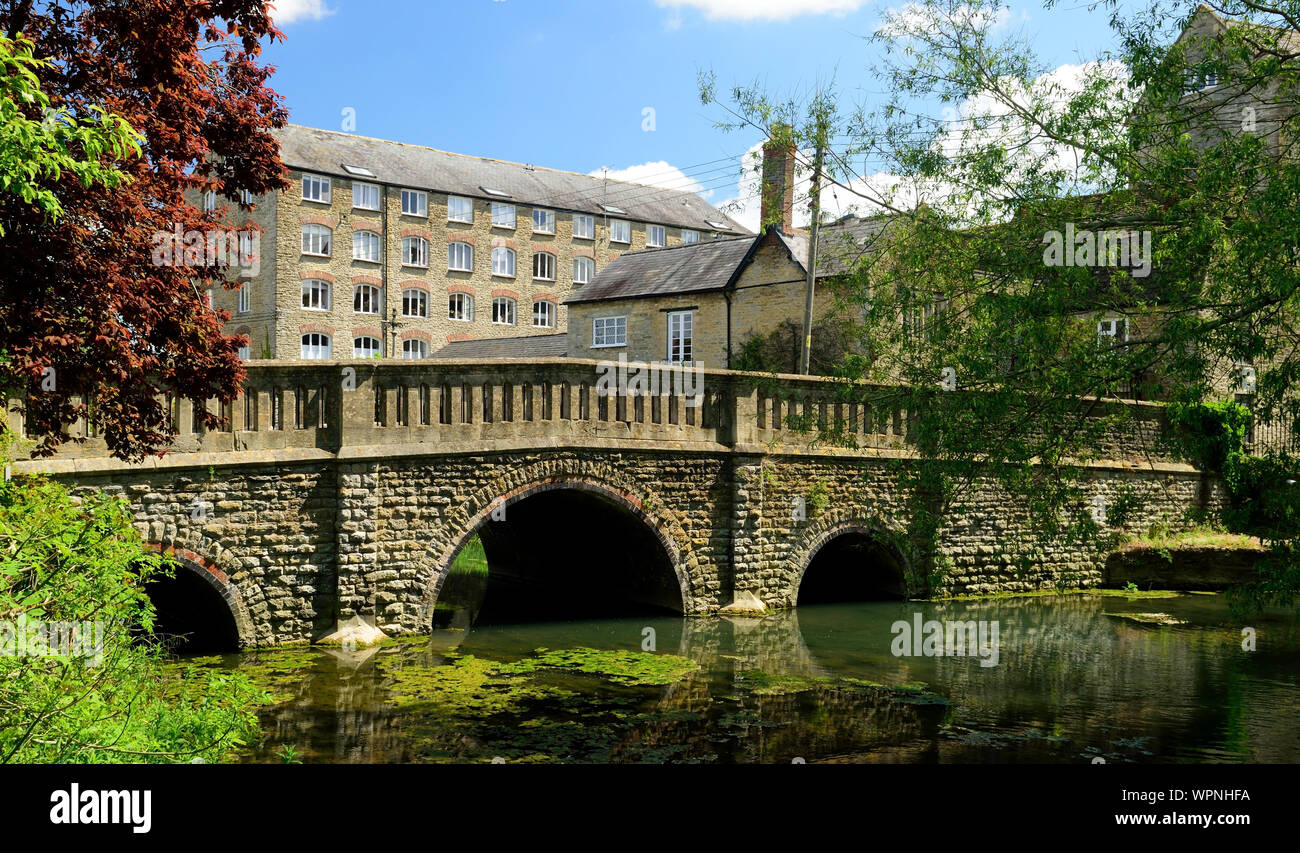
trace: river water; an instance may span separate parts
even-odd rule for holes
[[[245,761],[276,762],[288,752],[305,762],[695,762],[707,763],[1168,762],[1300,762],[1300,632],[1291,612],[1275,612],[1244,624],[1231,618],[1222,596],[1191,594],[1153,599],[1076,595],[946,602],[889,602],[808,606],[759,618],[626,619],[443,629],[430,638],[367,649],[292,649],[192,660],[202,666],[241,667],[270,687],[277,701],[261,713],[265,740],[242,755]],[[898,621],[913,626],[917,619],[997,623],[996,665],[992,655],[896,655]],[[1243,649],[1244,627],[1253,629],[1255,650]]]

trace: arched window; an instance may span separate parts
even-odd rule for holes
[[[456,292],[448,295],[448,319],[468,322],[473,320],[473,297],[468,294]]]
[[[377,232],[363,231],[353,232],[353,259],[371,262],[380,262],[380,238]]]
[[[319,256],[329,256],[331,252],[331,242],[332,230],[326,226],[315,224],[302,225],[302,253]]]
[[[460,242],[453,242],[448,244],[448,269],[452,271],[462,271],[471,272],[473,268],[473,247],[466,243]]]
[[[422,237],[404,237],[402,241],[402,264],[407,266],[428,267],[428,242]]]
[[[331,291],[330,284],[326,281],[315,279],[308,279],[301,282],[302,294],[302,305],[303,309],[326,311],[330,310],[331,304],[330,295]]]
[[[429,346],[427,342],[419,339],[408,339],[403,342],[402,358],[408,360],[423,359],[428,357],[429,351]]]
[[[590,282],[594,277],[594,262],[591,258],[581,257],[575,257],[573,263],[573,280],[575,284],[584,284]]]
[[[516,317],[516,304],[515,300],[507,297],[496,297],[493,301],[493,324],[501,324],[514,325]]]
[[[408,289],[403,291],[402,298],[402,315],[408,317],[428,317],[428,295],[425,291],[417,289]]]
[[[539,280],[547,280],[551,281],[555,280],[556,274],[556,259],[555,255],[547,252],[536,252],[533,256],[533,278]]]
[[[536,300],[533,304],[533,326],[545,328],[554,328],[556,321],[556,307],[554,303],[546,300]]]
[[[367,284],[359,284],[354,287],[354,313],[379,314],[381,309],[381,290],[378,286]]]
[[[317,333],[308,333],[301,336],[301,359],[331,359],[331,344],[329,335]]]
[[[354,337],[353,348],[353,358],[372,358],[381,355],[382,351],[382,347],[380,341],[373,337],[365,336]]]
[[[513,277],[515,273],[515,252],[507,247],[497,247],[492,250],[492,274],[498,276]]]

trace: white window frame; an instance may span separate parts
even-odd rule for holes
[[[546,234],[554,235],[556,232],[556,216],[554,211],[540,208],[534,208],[532,212],[533,233]],[[539,214],[542,220],[539,224]]]
[[[595,237],[595,219],[594,215],[576,214],[573,217],[573,237],[576,239],[584,239],[593,240]]]
[[[666,227],[659,225],[647,224],[646,229],[647,239],[647,248],[660,248],[666,246]],[[657,235],[657,239],[653,238]]]
[[[252,361],[251,352],[251,345],[246,345],[238,348],[237,353],[238,357],[243,361]]]
[[[573,259],[573,280],[574,284],[583,284],[588,283],[595,278],[595,263],[593,259],[581,256],[578,256]],[[581,269],[584,273],[579,275]]]
[[[448,196],[447,207],[447,220],[451,222],[472,223],[474,214],[472,199],[455,196]],[[466,212],[464,216],[459,216],[453,215],[453,209],[463,207]]]
[[[462,241],[454,241],[448,244],[448,271],[472,272],[474,264],[474,247]],[[454,262],[458,260],[463,262],[467,259],[466,265],[458,265]]]
[[[402,266],[428,268],[428,242],[425,238],[417,236],[409,236],[402,239]],[[419,251],[414,253],[410,251],[411,247],[417,247]]]
[[[325,176],[304,173],[302,177],[302,200],[323,204],[330,204],[332,196],[331,179]]]
[[[368,335],[354,336],[352,358],[372,358],[376,355],[382,356],[383,352],[382,347],[382,342],[377,338]],[[367,345],[373,342],[373,346]]]
[[[302,304],[303,310],[318,311],[331,311],[332,295],[332,287],[330,282],[320,279],[305,279],[301,282]]]
[[[402,291],[402,317],[424,318],[428,317],[429,300],[427,291],[416,288],[409,288]],[[412,312],[412,308],[417,309]]]
[[[402,360],[418,360],[427,358],[429,354],[429,345],[426,341],[416,338],[409,338],[402,341]]]
[[[675,311],[667,313],[667,361],[671,364],[692,364],[694,359],[693,334],[693,311]]]
[[[210,190],[205,192],[203,198],[203,211],[206,213],[211,213],[215,212],[217,202],[215,190]]]
[[[601,348],[626,346],[626,315],[618,315],[614,316],[593,318],[592,348]]]
[[[557,313],[558,313],[556,304],[549,300],[539,299],[533,301],[533,326],[537,328],[554,328],[556,324]]]
[[[473,295],[459,291],[454,291],[448,294],[448,319],[454,322],[474,322],[474,300]]]
[[[361,283],[354,285],[353,313],[359,314],[378,315],[382,313],[383,297],[382,288],[372,284]],[[360,306],[368,305],[374,310],[366,310]]]
[[[352,259],[356,260],[375,263],[381,263],[382,240],[377,232],[364,229],[353,232],[353,240]]]
[[[314,360],[331,358],[331,339],[329,335],[322,333],[306,333],[301,336],[300,343],[301,347],[300,352],[300,358]]]
[[[250,312],[251,297],[250,294],[251,282],[243,282],[237,292],[237,313],[245,314]]]
[[[610,221],[609,225],[610,231],[610,243],[630,244],[632,237],[631,221],[627,220],[615,219]]]
[[[681,242],[684,244],[691,244],[698,243],[700,239],[700,232],[692,229],[681,229]]]
[[[428,196],[427,192],[409,189],[401,189],[401,215],[428,218]],[[410,209],[413,205],[414,210]]]
[[[1097,323],[1098,345],[1108,345],[1108,339],[1117,340],[1121,343],[1128,341],[1128,318],[1119,317],[1103,319]]]
[[[491,202],[491,217],[492,227],[512,230],[517,228],[517,210],[515,205],[501,202]]]
[[[516,261],[516,254],[514,250],[504,246],[493,247],[492,254],[492,276],[512,278],[515,277]],[[499,264],[498,258],[504,258],[505,262]],[[508,269],[508,271],[499,271],[503,267]]]
[[[330,257],[332,253],[332,238],[333,230],[327,226],[314,223],[310,223],[301,225],[302,243],[302,254],[319,257]]]
[[[499,296],[493,298],[493,306],[492,323],[496,325],[516,325],[516,315],[517,303],[515,299],[509,297]]]
[[[352,186],[353,194],[353,209],[380,211],[380,187],[374,184],[359,182],[354,182]],[[373,204],[366,204],[367,196],[373,196]]]
[[[540,281],[555,281],[557,272],[558,263],[558,259],[555,253],[544,251],[536,251],[533,256],[533,279]],[[543,267],[542,274],[539,274],[538,270],[539,260]],[[544,274],[549,271],[549,275]]]

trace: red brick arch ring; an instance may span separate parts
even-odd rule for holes
[[[434,607],[443,583],[453,563],[472,535],[489,520],[492,511],[509,503],[549,491],[564,490],[586,492],[609,500],[626,510],[649,530],[659,542],[670,562],[678,581],[684,614],[693,612],[689,565],[694,563],[693,555],[683,556],[685,551],[665,528],[665,520],[646,510],[640,497],[630,491],[598,481],[571,475],[558,475],[534,481],[514,488],[493,500],[483,503],[471,517],[457,538],[438,555],[434,562],[435,572],[420,608],[420,624],[427,625],[432,619]]]
[[[186,572],[199,578],[210,586],[222,599],[228,607],[236,629],[240,649],[255,646],[255,633],[252,620],[239,589],[215,563],[201,555],[187,549],[170,544],[147,543],[147,547],[162,554],[172,557],[177,565],[177,572]]]

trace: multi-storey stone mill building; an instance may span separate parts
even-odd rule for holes
[[[899,598],[920,592],[896,536],[907,526],[907,496],[899,474],[910,458],[907,412],[873,413],[842,400],[834,380],[702,369],[688,381],[601,394],[602,363],[583,359],[434,361],[250,363],[244,396],[221,409],[229,424],[221,431],[199,432],[192,402],[170,401],[179,436],[167,454],[135,465],[109,457],[102,439],[88,436],[50,458],[15,462],[16,473],[46,473],[79,488],[104,490],[128,500],[143,538],[180,561],[175,592],[194,620],[235,646],[318,640],[357,616],[391,635],[428,631],[441,586],[457,554],[477,532],[495,576],[514,578],[520,602],[539,617],[609,616],[631,607],[704,615],[735,605],[772,608],[835,598]],[[1014,555],[1010,544],[1029,534],[1023,515],[990,478],[963,493],[942,527],[937,547],[950,567],[941,591],[961,593],[1099,584],[1103,558],[1087,547],[1028,538]],[[1137,529],[1162,516],[1179,522],[1187,509],[1219,503],[1222,490],[1194,467],[1151,455],[1164,408],[1136,403],[1137,418],[1089,468],[1096,494],[1137,496],[1143,509],[1127,522]],[[831,445],[789,428],[790,415],[843,430],[856,447]]]
[[[230,312],[229,331],[250,336],[245,359],[424,358],[454,340],[563,334],[567,325],[564,298],[622,252],[743,234],[747,231],[695,194],[289,124],[276,132],[291,185],[287,191],[250,198],[252,211],[210,193],[203,203],[233,227],[248,218],[260,227],[256,265],[247,265],[240,290],[215,290],[212,304]]]

